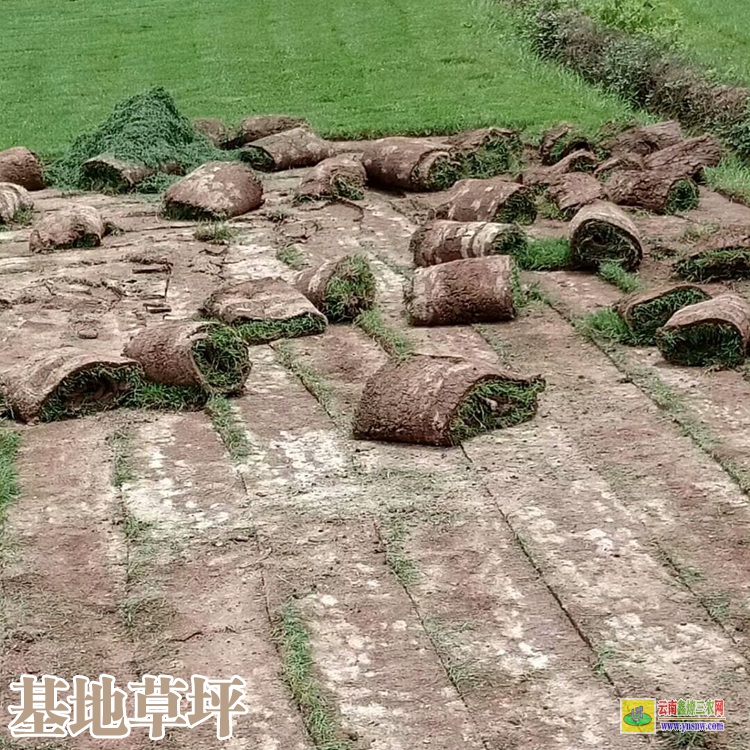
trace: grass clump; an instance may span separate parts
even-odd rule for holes
[[[538,394],[544,390],[545,386],[541,381],[523,384],[502,380],[492,380],[478,384],[463,400],[453,418],[450,430],[452,444],[457,445],[477,435],[488,431],[505,428],[524,422],[532,418],[536,412]]]
[[[488,179],[509,171],[514,167],[517,161],[517,153],[519,149],[519,145],[506,138],[493,138],[475,149],[462,152],[458,156],[462,178]]]
[[[365,194],[361,187],[342,177],[335,177],[332,183],[332,198],[350,200],[356,201],[364,199]]]
[[[714,368],[730,368],[741,364],[745,356],[745,349],[742,337],[733,326],[713,323],[701,323],[689,327],[672,330],[663,329],[657,332],[656,337],[657,346],[666,360],[674,364]]]
[[[206,410],[214,428],[221,438],[227,449],[233,461],[240,461],[248,457],[251,452],[251,445],[243,425],[233,412],[230,402],[224,396],[214,395],[207,401]]]
[[[132,464],[132,447],[130,434],[125,430],[117,430],[108,437],[107,444],[111,452],[112,460],[112,470],[111,477],[112,485],[117,489],[121,489],[123,485],[134,480],[135,476],[135,472]]]
[[[700,289],[680,289],[672,291],[652,300],[636,305],[630,313],[630,326],[633,336],[639,345],[654,345],[657,330],[666,324],[673,314],[684,307],[704,301],[710,297]]]
[[[422,185],[425,189],[436,191],[446,190],[453,186],[463,176],[461,162],[451,157],[445,156],[434,159],[428,172],[425,176],[420,174],[419,167],[415,170],[414,181],[416,185]]]
[[[280,653],[282,665],[282,675],[301,714],[307,730],[314,745],[320,750],[354,750],[354,744],[344,737],[335,711],[325,697],[316,677],[309,632],[296,605],[291,601],[282,608],[274,636]]]
[[[334,406],[334,400],[335,394],[334,390],[330,385],[314,368],[303,362],[297,357],[292,347],[285,342],[280,342],[274,349],[281,364],[299,379],[308,392],[318,401],[328,415],[336,422],[340,417]]]
[[[666,214],[675,214],[692,210],[696,208],[699,204],[700,196],[698,188],[692,180],[679,180],[673,186],[669,193],[665,208]]]
[[[283,263],[294,270],[301,270],[308,265],[308,262],[295,244],[290,244],[278,249],[276,253],[276,259]]]
[[[227,245],[236,234],[236,231],[226,222],[202,222],[194,231],[194,238],[199,241],[206,242],[212,244]]]
[[[750,248],[743,248],[739,247],[713,250],[709,250],[696,255],[692,255],[682,259],[675,264],[674,271],[677,276],[686,280],[696,282],[705,282],[750,277]]]
[[[508,198],[499,208],[494,217],[494,221],[500,223],[517,223],[527,225],[531,224],[536,220],[537,214],[537,210],[536,205],[531,193],[516,193]]]
[[[414,351],[414,344],[401,333],[388,325],[384,320],[378,309],[374,308],[359,314],[354,322],[364,333],[374,339],[388,354],[402,358],[410,356]]]
[[[573,323],[576,331],[596,345],[606,349],[613,344],[635,344],[633,334],[625,321],[618,312],[610,308],[606,308],[577,319]]]
[[[16,464],[20,438],[17,433],[0,425],[0,542],[1,544],[8,509],[18,496],[20,492]]]
[[[631,293],[641,289],[641,282],[636,275],[627,271],[623,268],[621,263],[614,261],[605,261],[599,266],[598,275],[607,282],[616,286],[622,291],[626,293]]]
[[[212,393],[235,394],[241,390],[251,367],[246,343],[238,331],[227,325],[218,325],[210,327],[206,337],[195,344],[192,349],[193,358]]]
[[[370,309],[374,303],[376,286],[374,275],[366,258],[360,255],[344,258],[339,264],[326,285],[323,312],[331,323],[352,321],[362,312]]]
[[[417,567],[413,560],[406,554],[405,543],[409,535],[409,531],[403,515],[399,513],[390,513],[380,526],[384,543],[386,563],[394,576],[403,587],[407,588],[418,580],[420,575]]]
[[[263,344],[280,339],[293,338],[321,333],[325,330],[326,324],[325,320],[318,315],[305,314],[282,320],[263,320],[242,322],[234,327],[244,341],[249,345]]]
[[[90,186],[82,171],[83,161],[106,153],[121,160],[136,163],[156,169],[169,164],[179,165],[187,172],[208,161],[228,158],[226,154],[213,147],[206,138],[196,131],[189,120],[179,112],[170,94],[162,88],[154,88],[131,97],[117,105],[110,116],[96,129],[78,137],[64,155],[50,166],[49,174],[53,185],[68,189],[88,189]]]
[[[124,408],[164,411],[189,411],[198,410],[204,407],[210,395],[206,389],[198,386],[175,386],[152,382],[147,380],[143,377],[139,376],[131,382],[132,388],[123,398],[120,404]]]
[[[521,269],[532,271],[552,271],[570,268],[571,264],[570,246],[568,240],[562,239],[553,239],[531,240],[523,247],[519,247],[510,252]]]
[[[273,172],[276,168],[276,164],[274,159],[268,151],[258,146],[249,145],[239,149],[239,156],[241,161],[248,164],[253,168],[265,172]]]

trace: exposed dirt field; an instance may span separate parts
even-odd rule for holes
[[[230,403],[251,448],[247,457],[233,457],[206,413],[109,412],[85,419],[20,426],[19,499],[9,510],[2,550],[3,655],[0,664],[0,705],[14,702],[7,685],[22,674],[113,675],[122,683],[145,673],[246,679],[249,716],[237,718],[232,742],[218,742],[213,725],[169,731],[166,747],[301,750],[315,747],[282,673],[289,657],[284,632],[291,598],[310,637],[315,676],[341,730],[332,750],[585,750],[660,746],[653,738],[619,735],[619,697],[725,699],[728,731],[709,736],[709,747],[745,750],[750,746],[750,507],[750,385],[740,370],[713,372],[666,365],[656,348],[596,347],[573,327],[574,318],[617,302],[623,294],[595,275],[570,272],[524,273],[523,281],[542,290],[523,316],[510,323],[409,329],[401,291],[412,266],[408,238],[441,195],[398,195],[368,189],[362,202],[291,204],[303,170],[263,176],[266,202],[262,209],[230,222],[237,234],[226,246],[197,241],[194,223],[160,219],[157,204],[132,197],[35,192],[36,219],[70,202],[97,206],[123,230],[96,247],[33,256],[28,249],[29,228],[0,234],[0,354],[9,366],[34,350],[69,343],[98,354],[119,353],[134,331],[159,320],[193,318],[207,295],[226,282],[275,276],[292,281],[297,272],[276,257],[291,246],[310,264],[356,252],[367,254],[378,279],[378,305],[389,329],[407,337],[419,351],[458,354],[547,378],[536,418],[449,449],[353,441],[348,429],[366,379],[388,359],[382,345],[351,324],[330,326],[324,334],[251,347],[252,370],[245,394]],[[675,218],[630,214],[647,240],[640,278],[647,286],[668,280],[674,257],[691,249],[684,232],[701,224],[750,224],[750,210],[703,190],[700,208]],[[566,223],[541,218],[529,230],[536,237],[565,236]],[[117,747],[152,747],[140,728]],[[60,747],[113,747],[82,735]],[[749,281],[705,286],[750,292]]]

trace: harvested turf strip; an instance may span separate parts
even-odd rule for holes
[[[124,349],[124,355],[138,362],[150,381],[164,385],[201,387],[217,394],[231,395],[241,391],[249,374],[251,366],[247,346],[235,330],[225,325],[200,322],[180,321],[159,324],[145,329],[135,335]]]
[[[125,161],[109,155],[103,154],[88,160],[84,162],[81,169],[83,178],[91,190],[107,193],[118,193],[131,191],[136,189],[143,191],[141,185],[147,180],[157,175],[170,175],[174,177],[184,174],[183,168],[176,164],[162,165],[158,168],[148,167],[144,165]]]
[[[452,147],[456,159],[459,163],[462,177],[469,178],[490,178],[509,171],[516,162],[521,150],[521,143],[517,131],[497,128],[485,128],[458,133],[446,139],[446,143]]]
[[[266,137],[297,128],[310,128],[309,124],[304,118],[286,115],[261,115],[244,119],[235,133],[231,134],[225,141],[223,147],[227,149],[235,149]]]
[[[750,307],[745,299],[736,294],[724,294],[717,297],[679,309],[656,334],[656,343],[665,359],[674,364],[709,367],[734,367],[743,361],[750,337]]]
[[[509,375],[489,366],[457,357],[422,355],[389,361],[368,380],[354,419],[353,432],[355,438],[443,446],[455,445],[479,433],[510,426],[532,418],[537,409],[537,396],[546,386],[541,378],[522,378]]]
[[[83,163],[104,154],[115,159],[157,170],[176,169],[187,172],[210,160],[232,158],[217,149],[202,135],[197,132],[190,121],[179,113],[172,97],[163,88],[156,88],[136,95],[117,105],[109,118],[93,131],[79,136],[65,155],[51,166],[52,184],[66,189],[89,189],[91,185],[84,173]]]
[[[532,271],[553,271],[571,268],[572,263],[569,240],[562,238],[532,240],[524,247],[520,247],[510,253],[520,269]]]
[[[459,222],[447,220],[434,220],[415,231],[410,239],[410,249],[416,266],[424,267],[457,260],[495,255],[508,255],[523,251],[527,243],[526,233],[514,224],[502,224],[490,222]]]
[[[582,150],[572,152],[555,164],[550,166],[532,167],[524,171],[521,176],[521,181],[525,186],[540,189],[548,186],[569,173],[592,173],[600,162],[593,152]]]
[[[34,204],[33,200],[26,189],[16,184],[0,182],[0,225],[9,225],[17,222],[19,216],[27,215],[31,212],[33,212]]]
[[[697,208],[699,201],[699,190],[690,178],[683,176],[676,176],[670,172],[658,170],[629,171],[619,171],[612,174],[606,184],[606,190],[611,201],[620,205],[635,207],[661,214],[683,212]]]
[[[295,193],[295,202],[301,202],[311,200],[329,199],[334,200],[340,198],[351,200],[361,200],[364,196],[364,190],[367,176],[362,161],[361,155],[353,154],[341,154],[336,156],[326,159],[316,166],[304,177]]]
[[[333,155],[332,145],[307,128],[300,127],[264,137],[242,148],[239,152],[240,157],[243,161],[260,170],[267,172],[313,166]]]
[[[637,270],[642,258],[642,245],[638,231],[628,216],[613,204],[600,201],[580,210],[570,224],[569,233],[572,263],[575,268],[598,270],[600,264],[605,261],[616,261],[627,271]]]
[[[449,189],[461,176],[461,164],[454,156],[451,149],[426,139],[391,137],[368,142],[365,147],[363,162],[369,181],[380,186],[416,191],[429,191]]]
[[[246,343],[251,344],[267,343],[274,340],[323,333],[327,323],[326,317],[298,290],[280,279],[266,278],[236,284],[217,290],[204,303],[202,310],[205,315],[235,327]]]
[[[676,144],[658,151],[645,158],[644,165],[646,170],[655,170],[662,171],[679,176],[688,176],[694,179],[701,179],[704,168],[717,166],[723,157],[723,148],[717,139],[710,135],[702,136],[682,141]]]
[[[627,297],[619,302],[616,309],[628,325],[635,343],[642,345],[654,345],[657,330],[666,324],[675,313],[684,307],[708,300],[710,296],[700,287],[690,284],[682,284],[663,287],[645,292],[638,292]]]
[[[439,218],[463,222],[482,221],[486,222],[532,224],[536,217],[536,208],[531,191],[522,185],[498,178],[487,180],[470,179],[458,181],[446,196],[445,202],[436,208],[435,215]]]
[[[707,282],[731,279],[750,278],[750,235],[742,231],[730,232],[710,236],[702,246],[677,262],[674,267],[675,275],[688,281],[699,282]]]
[[[412,325],[421,326],[463,324],[508,320],[516,316],[514,293],[514,262],[509,255],[458,260],[415,270],[406,295],[406,308]]]
[[[141,375],[141,368],[135,361],[115,356],[97,356],[71,347],[47,353],[19,364],[3,376],[2,389],[14,415],[25,422],[47,421],[80,416],[114,408],[122,405],[134,383]]]
[[[603,187],[595,177],[585,173],[572,173],[559,176],[549,185],[547,193],[556,206],[563,220],[569,220],[583,207],[606,197]]]
[[[682,142],[684,137],[680,123],[675,120],[671,120],[650,125],[633,128],[625,131],[610,140],[605,144],[605,148],[615,156],[629,154],[641,156],[647,156],[662,149],[668,148]]]
[[[308,269],[302,272],[297,280],[296,287],[319,310],[333,323],[352,321],[362,312],[370,309],[374,305],[376,286],[375,278],[366,257],[360,255],[354,255],[326,262],[315,268]]]
[[[540,147],[540,157],[543,165],[550,165],[555,164],[572,152],[578,150],[592,150],[592,145],[587,136],[576,129],[573,125],[565,123],[551,129],[544,134]]]
[[[29,247],[32,253],[46,253],[58,250],[99,246],[107,230],[107,226],[103,218],[97,209],[91,206],[71,205],[70,207],[45,215],[31,233],[29,240]]]
[[[616,156],[613,156],[601,163],[594,171],[594,176],[605,184],[615,172],[641,171],[644,169],[643,157],[636,154],[621,154]]]
[[[45,179],[44,170],[41,162],[34,153],[23,147],[15,147],[0,151],[0,182],[16,184],[30,191],[41,190],[45,188]]]

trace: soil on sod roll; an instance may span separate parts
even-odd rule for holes
[[[516,225],[490,222],[459,222],[447,220],[434,220],[415,231],[410,239],[410,247],[416,267],[424,267],[464,259],[482,257],[492,255],[511,255],[524,249],[528,242],[525,232]]]
[[[592,145],[587,137],[577,129],[574,125],[563,123],[549,130],[544,134],[540,147],[540,157],[543,165],[552,165],[558,162],[572,152],[579,150],[592,150]]]
[[[326,262],[315,268],[307,269],[300,274],[296,284],[297,289],[319,310],[325,315],[329,322],[336,323],[354,320],[360,313],[371,308],[375,299],[376,284],[374,275],[366,258],[360,254]]]
[[[264,115],[245,118],[241,123],[236,132],[230,135],[225,141],[223,147],[227,149],[235,149],[266,137],[297,128],[310,128],[310,124],[304,118],[281,114],[283,115]]]
[[[674,146],[682,142],[684,138],[680,123],[675,120],[672,120],[630,129],[623,132],[606,143],[605,147],[613,156],[632,155],[647,156],[657,151]]]
[[[332,144],[321,138],[309,129],[298,127],[259,139],[244,147],[238,152],[241,160],[262,171],[269,172],[314,166],[334,154]]]
[[[486,222],[532,224],[536,218],[536,209],[531,189],[522,185],[499,178],[487,180],[467,179],[458,181],[447,194],[445,201],[435,209],[435,218],[446,219],[462,222]]]
[[[619,263],[626,271],[635,271],[642,261],[642,245],[639,232],[629,217],[615,205],[600,200],[579,210],[569,226],[569,235],[572,266],[577,268],[597,271],[601,263],[608,261]]]
[[[405,359],[392,360],[371,376],[366,385],[354,419],[353,432],[354,438],[442,446],[456,445],[474,436],[488,431],[509,427],[531,419],[536,412],[538,395],[546,385],[540,377],[529,378],[515,377],[482,363],[471,362],[461,358],[418,354]]]
[[[17,184],[0,182],[0,225],[10,225],[24,217],[29,217],[33,211],[34,205],[33,200],[26,189]]]
[[[566,220],[571,219],[575,213],[585,206],[605,198],[605,192],[599,181],[590,174],[576,172],[559,176],[549,186],[547,192],[549,197],[556,205],[562,217]]]
[[[607,182],[612,175],[617,172],[640,171],[644,170],[644,162],[643,157],[637,154],[629,153],[625,153],[619,155],[613,156],[601,163],[594,171],[594,176],[602,182]]]
[[[261,344],[283,338],[290,338],[323,333],[327,324],[327,318],[301,292],[282,280],[273,277],[239,283],[217,290],[204,303],[202,310],[207,317],[221,321],[234,327],[247,344]]]
[[[485,128],[476,130],[466,131],[448,137],[445,142],[451,147],[460,166],[462,176],[468,178],[490,178],[509,171],[520,153],[521,143],[518,133],[514,130],[495,128]]]
[[[78,137],[64,156],[52,165],[51,174],[55,185],[62,188],[91,189],[89,179],[84,172],[84,163],[103,154],[125,162],[151,168],[157,171],[178,168],[185,173],[208,161],[226,157],[194,128],[191,122],[179,112],[170,94],[160,87],[133,96],[116,106],[111,115],[96,129]]]
[[[240,393],[251,369],[247,346],[235,330],[225,325],[202,322],[180,321],[160,324],[137,333],[125,347],[123,354],[141,365],[147,378],[153,382],[171,386],[192,387],[226,395]]]
[[[679,176],[686,175],[695,179],[700,179],[704,168],[717,166],[723,157],[723,148],[717,139],[710,135],[698,137],[686,140],[664,149],[657,151],[644,159],[645,170],[659,170]]]
[[[83,178],[87,183],[90,189],[101,192],[112,192],[117,193],[133,191],[148,179],[158,174],[178,176],[184,174],[184,170],[176,163],[160,165],[157,169],[140,164],[127,161],[105,154],[86,160],[82,165],[81,170]]]
[[[521,176],[521,180],[524,185],[531,187],[546,187],[563,175],[575,172],[585,173],[594,171],[600,161],[594,153],[584,150],[575,150],[552,166],[533,167],[524,171]]]
[[[743,361],[750,337],[750,307],[745,299],[736,294],[724,294],[717,297],[679,309],[656,334],[656,343],[665,359],[671,363],[690,366],[715,367],[734,367]]]
[[[97,209],[90,206],[78,205],[71,206],[47,215],[36,225],[29,238],[29,247],[32,253],[47,253],[59,250],[99,246],[107,232],[108,226]]]
[[[135,384],[141,377],[141,368],[136,362],[122,357],[112,356],[99,356],[73,348],[66,348],[44,354],[21,363],[3,375],[1,387],[14,415],[25,422],[48,421],[78,417],[123,406]]]
[[[295,202],[325,199],[336,199],[361,200],[364,196],[364,189],[367,177],[362,161],[361,155],[344,153],[324,160],[316,166],[304,177],[295,193]]]
[[[42,164],[32,152],[23,147],[15,147],[0,152],[0,182],[6,182],[18,185],[30,191],[41,190],[45,188],[45,182]]]
[[[421,326],[464,324],[499,321],[512,319],[516,316],[515,296],[518,292],[516,271],[513,259],[508,255],[458,260],[415,270],[406,297],[406,308],[412,325]]]
[[[702,244],[702,246],[677,262],[674,267],[675,275],[688,281],[699,282],[707,282],[732,279],[750,278],[750,234],[742,231],[730,232],[712,236]]]
[[[450,188],[461,176],[461,165],[454,155],[452,149],[426,139],[399,137],[391,137],[373,141],[365,145],[363,162],[369,181],[379,186],[415,191],[436,191]]]
[[[668,170],[618,171],[612,174],[606,183],[606,190],[611,201],[620,205],[639,208],[661,214],[673,214],[692,210],[698,206],[700,198],[697,186],[689,177],[677,175]]]
[[[617,311],[629,327],[634,342],[640,345],[649,346],[654,344],[657,330],[666,324],[679,309],[710,299],[710,295],[698,286],[690,284],[678,284],[658,288],[645,292],[638,292],[622,299],[616,307]]]

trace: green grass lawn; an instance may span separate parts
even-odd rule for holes
[[[0,51],[0,148],[22,144],[45,153],[55,152],[108,115],[115,102],[158,84],[172,92],[184,113],[192,117],[219,116],[233,122],[253,113],[281,111],[307,116],[324,135],[337,136],[399,132],[436,132],[491,124],[530,127],[537,131],[561,120],[573,120],[588,129],[632,114],[627,106],[581,82],[574,74],[539,61],[515,35],[506,9],[491,0],[228,0],[212,3],[195,0],[57,0],[2,0],[1,12],[3,29]]]

